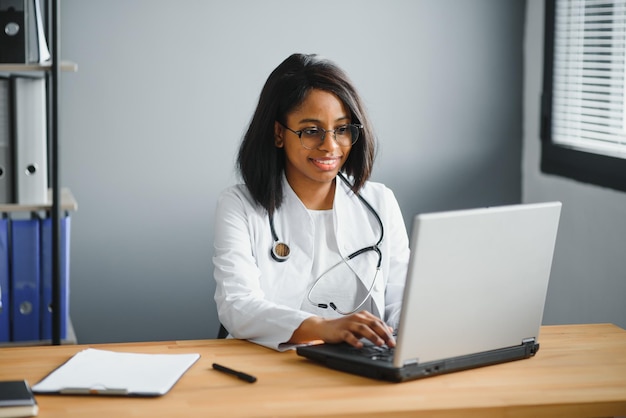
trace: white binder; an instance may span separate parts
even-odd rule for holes
[[[42,13],[39,0],[25,0],[25,8],[27,23],[27,34],[26,32],[28,55],[27,59],[29,63],[42,63],[48,61],[51,57],[48,49],[44,30]]]
[[[0,203],[14,203],[13,188],[13,173],[12,160],[11,133],[11,119],[10,82],[8,77],[4,77],[0,75]]]
[[[12,143],[15,153],[14,167],[15,189],[15,200],[17,204],[47,204],[48,174],[47,159],[46,89],[45,80],[42,76],[12,76],[13,130],[14,134]]]

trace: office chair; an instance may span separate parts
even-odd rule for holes
[[[227,329],[220,323],[220,326],[217,337],[219,339],[225,339],[228,335],[229,333]]]

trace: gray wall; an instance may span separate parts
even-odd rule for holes
[[[238,180],[233,167],[238,144],[268,73],[292,52],[316,52],[332,58],[348,71],[365,98],[382,144],[373,179],[387,183],[396,193],[409,228],[415,212],[520,202],[521,193],[522,90],[524,2],[517,0],[393,0],[248,1],[62,0],[62,56],[78,63],[79,71],[61,75],[61,180],[76,196],[80,209],[73,214],[71,260],[71,315],[80,343],[202,338],[215,337],[218,324],[213,300],[212,247],[214,206],[219,191]]]
[[[527,17],[525,41],[523,189],[523,201],[559,200],[563,202],[563,208],[544,318],[545,324],[610,322],[626,328],[626,197],[625,193],[581,183],[555,176],[541,174],[539,167],[540,157],[539,121],[542,84],[544,1],[540,0],[528,0],[527,5]]]

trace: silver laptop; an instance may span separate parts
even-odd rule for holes
[[[373,378],[398,382],[532,357],[539,348],[538,337],[542,319],[561,209],[561,202],[548,202],[452,211],[415,215],[410,240],[411,252],[395,349],[368,344],[362,349],[356,349],[346,344],[322,344],[297,347],[298,354],[332,368]]]

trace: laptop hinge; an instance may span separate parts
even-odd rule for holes
[[[419,364],[419,359],[417,358],[413,358],[415,359],[410,359],[405,361],[403,364],[405,366],[417,364]]]
[[[527,338],[522,340],[522,346],[524,346],[526,351],[526,355],[528,356],[532,356],[534,355],[538,352],[539,348],[539,343],[537,343],[536,339],[537,338],[533,337],[531,338]]]

